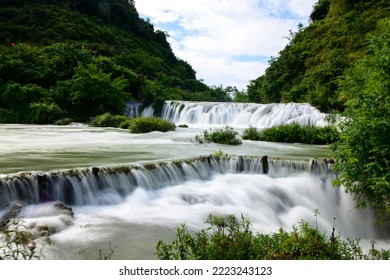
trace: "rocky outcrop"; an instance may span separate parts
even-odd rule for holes
[[[16,203],[9,207],[5,214],[0,219],[0,230],[4,230],[6,228],[11,228],[22,223],[23,227],[23,231],[29,232],[33,236],[39,237],[40,236],[48,236],[61,230],[73,224],[74,213],[72,208],[59,201],[53,202],[45,203],[37,207],[32,211],[29,211],[27,216],[23,209],[29,206],[21,203]]]
[[[0,219],[0,229],[1,231],[9,224],[12,219],[16,219],[21,211],[21,210],[23,206],[21,203],[16,203],[11,206],[8,209],[5,213]]]

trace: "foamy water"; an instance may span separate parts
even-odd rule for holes
[[[206,129],[228,125],[232,126],[240,132],[250,125],[260,128],[286,123],[292,123],[323,125],[326,116],[307,104],[249,104],[185,102],[168,103],[164,105],[163,117],[173,121],[177,124],[186,123],[190,128],[178,128],[172,132],[162,133],[132,134],[122,129],[89,127],[85,125],[56,126],[50,125],[0,125],[0,204],[5,207],[19,200],[27,203],[20,214],[27,226],[33,229],[38,239],[42,228],[49,230],[53,244],[44,248],[44,256],[48,259],[98,259],[100,250],[105,255],[114,247],[113,259],[153,259],[155,247],[158,240],[170,241],[175,237],[175,228],[184,223],[193,231],[203,229],[208,214],[244,216],[252,222],[254,231],[267,233],[277,231],[280,227],[289,230],[303,219],[318,226],[320,230],[330,233],[333,226],[345,237],[362,239],[363,243],[368,245],[374,238],[382,247],[389,247],[389,243],[379,235],[371,209],[356,211],[353,197],[331,184],[335,176],[323,162],[321,166],[311,164],[309,160],[313,158],[323,159],[329,156],[329,147],[322,146],[245,141],[239,146],[195,143],[194,138]],[[185,162],[179,167],[171,161],[208,155],[220,150],[231,155],[269,157],[269,174],[263,174],[260,160],[242,161],[237,158],[223,162],[203,161]],[[44,202],[40,196],[39,178],[44,178],[44,185],[51,199],[64,201],[72,207],[74,216],[53,206],[54,201]],[[128,173],[108,172],[105,167],[139,165]],[[145,163],[160,162],[157,168],[145,168]],[[97,175],[92,172],[93,165],[102,168]],[[6,209],[0,209],[0,215],[6,214]],[[318,210],[320,214],[316,218],[313,213]],[[153,114],[149,107],[147,114]]]

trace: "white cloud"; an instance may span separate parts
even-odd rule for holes
[[[169,41],[176,56],[188,62],[197,73],[197,78],[202,79],[210,85],[236,86],[240,89],[245,89],[251,80],[263,74],[269,58],[276,55],[288,42],[283,38],[289,35],[289,30],[296,30],[299,23],[306,24],[313,5],[317,0],[240,0],[198,0],[194,1],[174,0],[136,0],[136,8],[142,17],[149,18],[156,29],[162,29],[170,34]],[[243,56],[247,58],[243,61],[238,58]],[[249,57],[255,57],[251,61]]]
[[[310,14],[312,11],[314,4],[318,2],[317,1],[313,1],[295,0],[290,0],[288,4],[289,9],[297,15],[303,18],[308,18]]]

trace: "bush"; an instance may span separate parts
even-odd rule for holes
[[[136,118],[131,121],[129,127],[128,127],[131,133],[147,133],[153,131],[159,131],[164,132],[171,131],[175,130],[176,126],[175,124],[169,121],[156,117],[142,117],[140,118]]]
[[[358,240],[351,240],[343,241],[340,237],[334,235],[335,227],[330,237],[328,237],[316,228],[312,226],[307,222],[301,221],[299,227],[294,227],[290,233],[282,229],[275,233],[269,234],[257,234],[252,232],[250,222],[243,217],[238,221],[233,215],[226,217],[219,217],[210,215],[207,220],[209,227],[194,234],[190,233],[184,224],[177,228],[177,234],[175,240],[170,243],[166,243],[161,240],[157,243],[155,253],[158,259],[167,260],[173,259],[178,260],[188,260],[192,259],[201,260],[217,260],[221,259],[240,260],[253,260],[257,259],[278,260],[312,259],[318,260],[339,259],[347,260],[362,259],[390,259],[390,251],[382,250],[378,250],[373,247],[366,253],[360,248]]]
[[[250,127],[244,130],[242,137],[242,139],[247,140],[251,140],[256,141],[260,140],[261,136],[261,134],[259,130],[254,127],[250,126]]]
[[[238,145],[242,144],[242,140],[238,138],[238,132],[234,131],[232,127],[226,126],[225,128],[213,130],[210,129],[210,132],[206,130],[203,132],[203,136],[197,135],[194,139],[200,143],[215,142],[213,143],[232,145]]]
[[[165,132],[175,130],[176,126],[175,124],[169,121],[156,117],[150,117],[130,118],[126,116],[120,115],[113,115],[109,113],[107,113],[95,117],[88,123],[92,126],[101,127],[114,127],[118,128],[129,129],[131,133],[145,133],[153,131],[158,131]]]
[[[213,158],[215,158],[219,159],[227,157],[227,154],[221,150],[217,150],[219,151],[214,152],[212,155]]]
[[[308,125],[302,126],[298,124],[293,123],[293,124],[282,125],[269,128],[260,131],[255,128],[251,127],[247,128],[243,133],[243,139],[250,140],[255,140],[275,142],[295,143],[312,144],[330,144],[336,142],[340,137],[336,127],[331,125],[323,127],[319,127],[312,125]]]
[[[73,119],[69,118],[65,118],[57,120],[53,123],[56,125],[68,125],[73,122]]]
[[[93,118],[89,123],[91,126],[102,127],[120,127],[121,123],[128,120],[128,117],[121,115],[113,115],[109,113],[104,113],[106,114],[99,115]]]
[[[126,119],[121,122],[120,121],[119,127],[123,129],[129,129],[129,128],[131,124],[133,119],[132,118],[128,118]]]

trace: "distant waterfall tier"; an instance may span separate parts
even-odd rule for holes
[[[147,191],[155,191],[162,188],[183,183],[184,181],[208,180],[217,174],[236,174],[240,173],[251,174],[267,174],[273,177],[285,177],[297,172],[307,172],[316,175],[328,177],[328,174],[332,174],[329,163],[317,160],[307,161],[294,161],[269,159],[262,157],[249,158],[238,156],[223,159],[211,157],[202,157],[194,159],[174,162],[167,161],[142,165],[138,164],[130,166],[110,168],[100,168],[96,167],[85,169],[56,172],[47,172],[25,173],[3,176],[0,180],[0,209],[17,201],[22,201],[32,204],[37,204],[52,200],[58,200],[70,205],[106,205],[119,203],[137,188],[141,188]]]
[[[189,102],[187,101],[166,101],[163,107],[162,114],[162,118],[169,120],[175,123],[191,124],[198,125],[225,125],[235,127],[246,127],[251,126],[259,128],[265,128],[284,124],[297,123],[301,125],[311,125],[322,126],[327,124],[326,118],[327,114],[322,113],[311,105],[303,103],[278,103],[266,104],[244,103]]]

